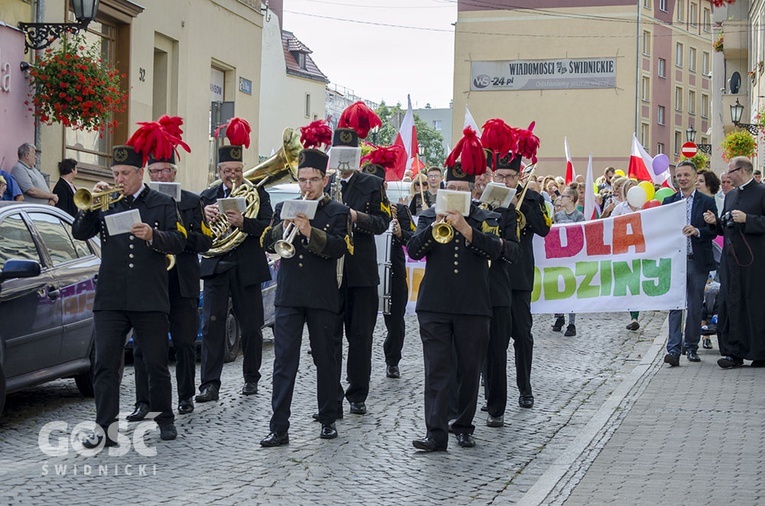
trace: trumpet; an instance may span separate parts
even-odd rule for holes
[[[274,245],[274,249],[277,255],[278,255],[282,258],[291,258],[296,254],[295,246],[292,244],[299,230],[296,225],[292,221],[284,231],[283,239],[277,241]],[[303,195],[301,200],[306,200],[307,194]]]
[[[445,217],[432,224],[432,235],[435,241],[441,244],[446,244],[452,241],[454,237],[454,230],[451,224],[447,222]]]
[[[103,191],[93,191],[83,188],[78,189],[74,194],[73,199],[77,208],[84,211],[105,211],[113,204],[121,200],[125,197],[124,193],[124,189],[121,184],[116,186],[107,186]],[[113,194],[117,194],[116,198]]]

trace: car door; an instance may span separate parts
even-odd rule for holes
[[[62,332],[62,306],[58,282],[47,262],[47,257],[39,246],[21,212],[6,215],[0,223],[0,269],[8,259],[23,259],[39,261],[41,265],[41,274],[37,277],[6,280],[0,288],[0,341],[3,347],[3,365],[7,379],[55,365],[58,361]]]
[[[43,243],[48,254],[53,273],[60,287],[60,300],[62,307],[62,342],[59,363],[64,364],[71,361],[88,357],[92,337],[93,317],[92,311],[95,294],[95,280],[97,276],[100,260],[91,250],[87,242],[76,240],[72,237],[69,219],[65,219],[52,212],[26,212],[39,239]]]

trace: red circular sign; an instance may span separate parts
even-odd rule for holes
[[[697,154],[698,148],[696,144],[692,142],[687,142],[682,145],[681,151],[683,156],[687,158],[691,158]]]

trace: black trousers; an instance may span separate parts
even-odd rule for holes
[[[490,317],[419,311],[417,312],[423,349],[425,376],[424,401],[427,436],[432,438],[439,446],[448,447],[448,415],[451,389],[450,382],[456,366],[457,386],[457,416],[452,426],[455,433],[472,433],[475,428],[473,424],[480,381],[480,372],[488,344],[489,336]]]
[[[171,307],[169,317],[170,332],[176,359],[176,373],[178,401],[194,397],[195,385],[196,352],[195,345],[198,328],[198,298],[185,298],[180,296],[177,286],[177,277],[170,276],[170,301]],[[134,363],[136,394],[136,404],[140,403],[149,404],[149,388],[148,375],[141,348],[134,345]]]
[[[530,306],[531,300],[531,291],[512,290],[511,314],[512,326],[511,333],[514,347],[517,384],[520,395],[533,395],[530,379],[533,355],[533,337],[531,333],[533,322]]]
[[[160,312],[94,311],[95,345],[95,365],[94,384],[96,408],[96,423],[107,431],[110,424],[117,420],[119,412],[119,390],[121,379],[125,340],[130,329],[134,328],[134,343],[142,350],[148,375],[149,393],[149,403],[151,411],[160,413],[154,418],[158,424],[174,422],[174,415],[172,409],[172,389],[170,375],[168,368],[168,321],[167,314]]]
[[[336,326],[335,342],[340,341],[336,351],[338,398],[338,404],[342,405],[343,396],[350,402],[365,402],[368,395],[371,372],[372,344],[372,336],[376,321],[378,305],[378,298],[377,287],[346,287],[345,282],[341,288],[341,310],[342,318]],[[342,368],[342,339],[343,323],[348,342],[347,373],[348,388],[344,393],[340,380]]]
[[[493,314],[490,325],[490,335],[484,368],[485,388],[488,411],[489,415],[496,417],[504,415],[507,402],[507,352],[512,328],[511,307],[493,307]]]
[[[393,267],[391,290],[391,306],[389,315],[384,315],[384,319],[387,331],[387,334],[383,345],[386,363],[388,366],[397,366],[401,359],[401,352],[403,347],[405,332],[405,323],[404,318],[406,311],[406,307],[408,300],[408,290],[405,267],[396,265],[394,262]]]
[[[224,361],[226,335],[225,329],[228,312],[228,300],[230,294],[233,304],[233,310],[240,327],[243,358],[243,374],[245,382],[258,382],[261,376],[260,371],[262,360],[262,348],[263,342],[261,329],[264,322],[261,287],[259,283],[245,286],[240,279],[238,266],[233,267],[204,280],[202,361],[200,391],[209,384],[219,388],[221,383],[220,379]]]
[[[340,315],[327,310],[306,308],[277,307],[275,309],[274,342],[274,359],[272,401],[273,414],[269,428],[273,432],[287,432],[290,426],[291,405],[300,358],[300,351],[304,324],[307,323],[312,356],[317,372],[317,392],[319,421],[324,425],[333,424],[337,416],[336,387],[337,370],[334,337],[334,332]]]

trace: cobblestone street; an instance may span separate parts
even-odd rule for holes
[[[509,400],[503,429],[485,426],[485,413],[476,413],[475,449],[460,448],[452,439],[448,453],[426,454],[415,451],[410,442],[426,434],[423,416],[423,375],[422,352],[415,316],[407,316],[408,331],[401,365],[402,379],[386,379],[382,346],[385,328],[381,317],[376,328],[371,392],[366,416],[350,415],[345,404],[345,418],[337,423],[339,439],[327,441],[318,438],[320,426],[310,418],[316,410],[315,371],[304,339],[302,361],[294,397],[289,446],[271,449],[260,448],[259,440],[269,432],[272,350],[270,341],[265,346],[260,393],[251,397],[241,396],[241,358],[225,367],[220,401],[197,405],[194,414],[177,416],[178,440],[163,443],[155,429],[142,438],[138,424],[127,424],[123,434],[132,440],[143,440],[157,455],[149,456],[139,447],[119,448],[126,454],[110,456],[106,450],[93,457],[82,456],[58,440],[71,436],[74,425],[95,420],[94,401],[80,396],[72,380],[63,380],[11,395],[0,423],[0,504],[103,503],[109,502],[315,504],[379,504],[392,503],[505,504],[519,501],[568,446],[652,344],[665,318],[665,312],[641,312],[641,329],[635,333],[625,330],[628,314],[580,315],[577,321],[578,336],[569,338],[551,331],[552,315],[535,316],[535,353],[532,380],[537,404],[530,411],[518,408],[511,344],[509,354]],[[127,365],[120,404],[124,415],[133,409],[133,369]],[[41,449],[38,439],[69,450],[65,456],[48,456]],[[69,428],[55,431],[50,437],[39,437],[44,424],[55,421],[65,422]]]

